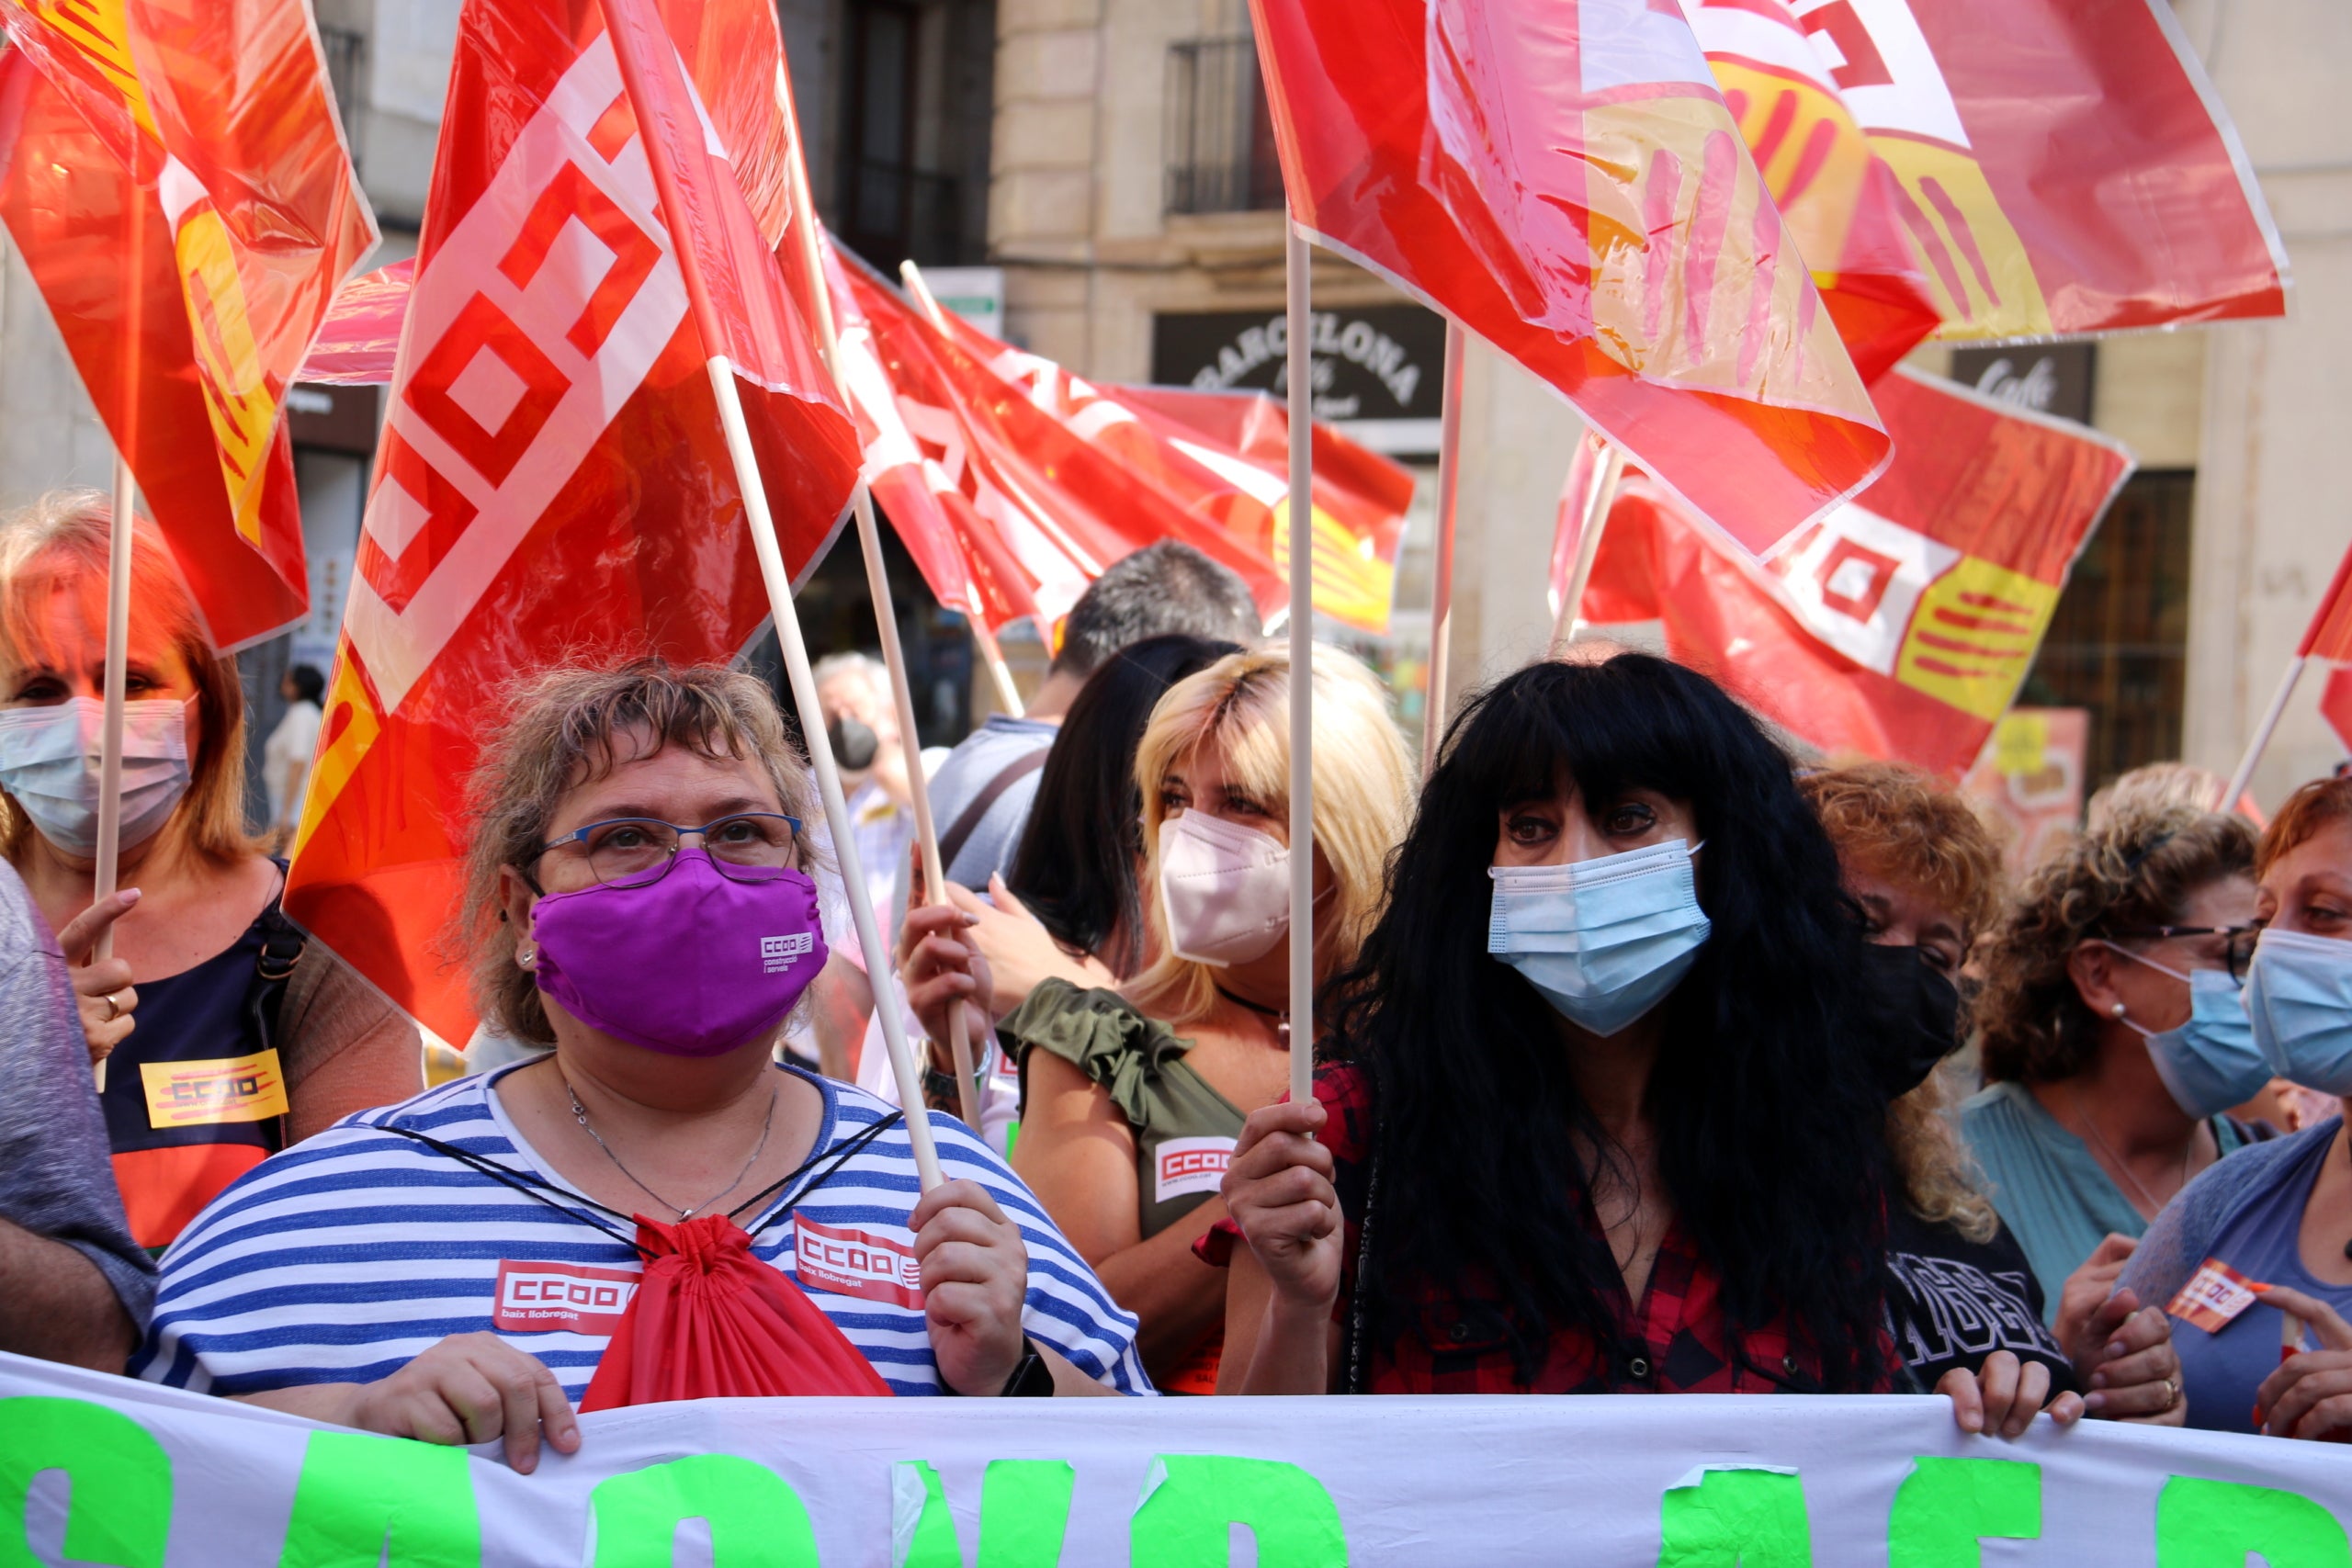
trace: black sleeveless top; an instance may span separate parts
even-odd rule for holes
[[[276,897],[228,949],[178,975],[139,983],[134,1029],[108,1057],[104,1105],[116,1175],[133,1237],[151,1251],[165,1248],[212,1198],[247,1170],[284,1146],[288,1083],[277,1043],[277,1010],[306,939],[282,912]]]

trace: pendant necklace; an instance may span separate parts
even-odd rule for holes
[[[735,1178],[722,1190],[693,1207],[682,1207],[649,1187],[630,1170],[593,1125],[575,1090],[559,1067],[575,1121],[599,1146],[623,1176],[658,1203],[676,1213],[681,1224],[738,1190],[763,1151],[772,1130],[775,1103],[773,1089],[759,1140]]]

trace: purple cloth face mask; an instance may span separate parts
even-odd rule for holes
[[[537,987],[584,1025],[641,1048],[672,1055],[701,1057],[718,1055],[777,1029],[827,960],[815,883],[801,872],[786,869],[766,881],[739,882],[721,874],[702,849],[680,850],[668,874],[651,884],[627,887],[603,886],[543,897],[532,913],[532,931],[539,949],[535,972]]]

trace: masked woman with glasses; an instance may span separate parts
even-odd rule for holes
[[[2157,1218],[2122,1273],[2121,1286],[2143,1299],[2173,1305],[2191,1427],[2340,1441],[2352,1437],[2352,1142],[2341,1116],[2235,1156],[2199,1176]],[[2352,781],[2333,779],[2304,784],[2280,808],[2256,849],[2258,939],[2245,987],[2254,1037],[2270,1068],[2293,1084],[2352,1102]]]
[[[1657,658],[1623,652],[1598,662],[1534,664],[1487,688],[1456,719],[1389,876],[1390,898],[1354,964],[1317,1006],[1325,1036],[1314,1101],[1274,1105],[1250,1116],[1222,1190],[1234,1220],[1203,1248],[1232,1258],[1222,1393],[1860,1393],[1894,1386],[1880,1286],[1886,1183],[1883,1092],[1851,1065],[1877,1022],[1851,984],[1863,950],[1829,840],[1793,784],[1789,757],[1712,682]]]
[[[328,951],[310,942],[278,909],[285,874],[245,825],[245,706],[236,662],[212,648],[185,583],[151,523],[133,523],[118,893],[94,902],[111,509],[96,491],[56,491],[0,522],[0,851],[20,875],[67,953],[89,1054],[107,1063],[104,1100],[115,1174],[135,1240],[153,1251],[169,1245],[209,1199],[271,1153],[311,1135],[350,1112],[400,1100],[424,1087],[416,1028]],[[88,963],[99,932],[112,926],[112,957]]]
[[[1226,1277],[1193,1256],[1192,1243],[1225,1213],[1216,1186],[1246,1114],[1282,1094],[1289,1075],[1289,659],[1284,649],[1231,655],[1171,687],[1153,709],[1134,761],[1146,858],[1140,891],[1154,960],[1121,988],[1086,988],[1047,977],[1001,1025],[1021,1066],[1024,1109],[1014,1164],[1124,1306],[1137,1314],[1145,1359],[1163,1391],[1204,1393],[1215,1390]],[[1384,864],[1409,810],[1411,769],[1382,690],[1362,664],[1331,648],[1316,649],[1314,705],[1317,971],[1327,977],[1351,961],[1377,908]],[[932,941],[909,971],[910,995],[935,1036],[949,992],[989,972],[971,947]]]
[[[141,1375],[379,1432],[452,1443],[503,1438],[510,1461],[529,1469],[543,1437],[568,1452],[577,1442],[571,1411],[684,1397],[786,1393],[1046,1394],[1141,1390],[1132,1326],[1017,1179],[959,1124],[933,1123],[946,1183],[920,1198],[909,1130],[900,1113],[854,1089],[773,1062],[772,1045],[825,956],[809,843],[808,773],[764,685],[739,671],[646,663],[542,677],[483,752],[461,932],[484,1018],[541,1055],[357,1118],[267,1162],[218,1199],[168,1256]]]
[[[2254,832],[2237,818],[2176,806],[2124,810],[2072,840],[2028,876],[2002,921],[1978,953],[1984,983],[1974,1010],[1986,1088],[1961,1107],[1961,1128],[1996,1208],[2030,1262],[2053,1321],[2066,1279],[2088,1261],[2111,1278],[2158,1211],[2196,1175],[2265,1131],[2227,1114],[2265,1089],[2272,1074],[2256,1045],[2239,990],[2255,935]]]

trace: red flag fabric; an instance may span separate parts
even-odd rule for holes
[[[729,166],[728,149],[779,146],[775,17],[763,0],[680,6],[669,41],[693,72],[691,88],[663,71],[673,95],[650,138],[631,112],[598,7],[551,0],[469,0],[463,10],[412,294],[287,899],[293,915],[440,1037],[462,1043],[475,1022],[462,978],[439,940],[460,889],[461,792],[502,689],[554,659],[652,651],[680,661],[729,659],[758,632],[769,608],[649,158],[690,165],[695,197],[687,214],[744,380],[747,420],[788,566],[797,578],[831,541],[855,479],[855,438],[772,261],[787,211],[773,201],[763,220]],[[765,83],[765,95],[742,92],[738,74]]]
[[[1860,374],[1873,384],[1941,322],[1900,220],[1903,194],[1892,170],[1878,157],[1839,92],[1826,63],[1785,0],[1683,0],[1683,7],[1725,100]]]
[[[2352,751],[2352,669],[2338,665],[2331,669],[2322,694],[2321,711],[2338,740],[2348,751]]]
[[[410,257],[351,279],[337,292],[296,378],[300,381],[345,385],[384,384],[390,381],[401,333],[413,284],[415,258]]]
[[[318,38],[302,0],[220,0],[197,7],[166,0],[0,0],[0,17],[15,47],[0,63],[0,211],[51,312],[100,417],[127,459],[217,645],[232,650],[275,634],[307,612],[307,581],[291,461],[279,405],[336,287],[377,242],[376,227],[349,164]]]
[[[1573,6],[1495,0],[1251,0],[1291,214],[1316,239],[1385,275],[1511,355],[1574,402],[1587,421],[1747,548],[1760,555],[1869,480],[1883,463],[1888,442],[1685,20],[1663,0],[1578,0]]]
[[[1823,750],[1900,760],[1955,776],[1971,764],[2028,671],[2075,556],[2134,464],[2126,450],[2083,427],[2028,413],[1943,381],[1900,369],[1879,385],[1876,399],[1897,446],[1894,465],[1870,491],[1807,530],[1768,568],[1732,549],[1640,473],[1628,472],[1609,518],[1582,609],[1589,623],[1661,620],[1672,657],[1711,672],[1791,731]],[[1571,472],[1555,552],[1554,593],[1565,592],[1583,474]]]
[[[2332,578],[2298,647],[2297,657],[2313,657],[2337,663],[2352,662],[2352,550],[2347,550]]]
[[[1050,625],[1111,561],[1164,538],[1191,544],[1240,573],[1269,616],[1288,602],[1287,416],[1270,398],[1151,388],[1096,387],[1051,362],[1004,344],[952,315],[941,325],[838,250],[829,270],[870,483],[940,602],[995,626],[1027,616]],[[1394,564],[1414,485],[1409,472],[1320,425],[1313,432],[1316,474],[1312,557],[1316,610],[1361,629],[1385,631],[1393,597]]]
[[[2286,260],[2245,153],[2165,0],[1792,0],[1873,148],[1897,175],[1904,222],[1926,267],[1949,339],[2041,336],[2283,313]]]

